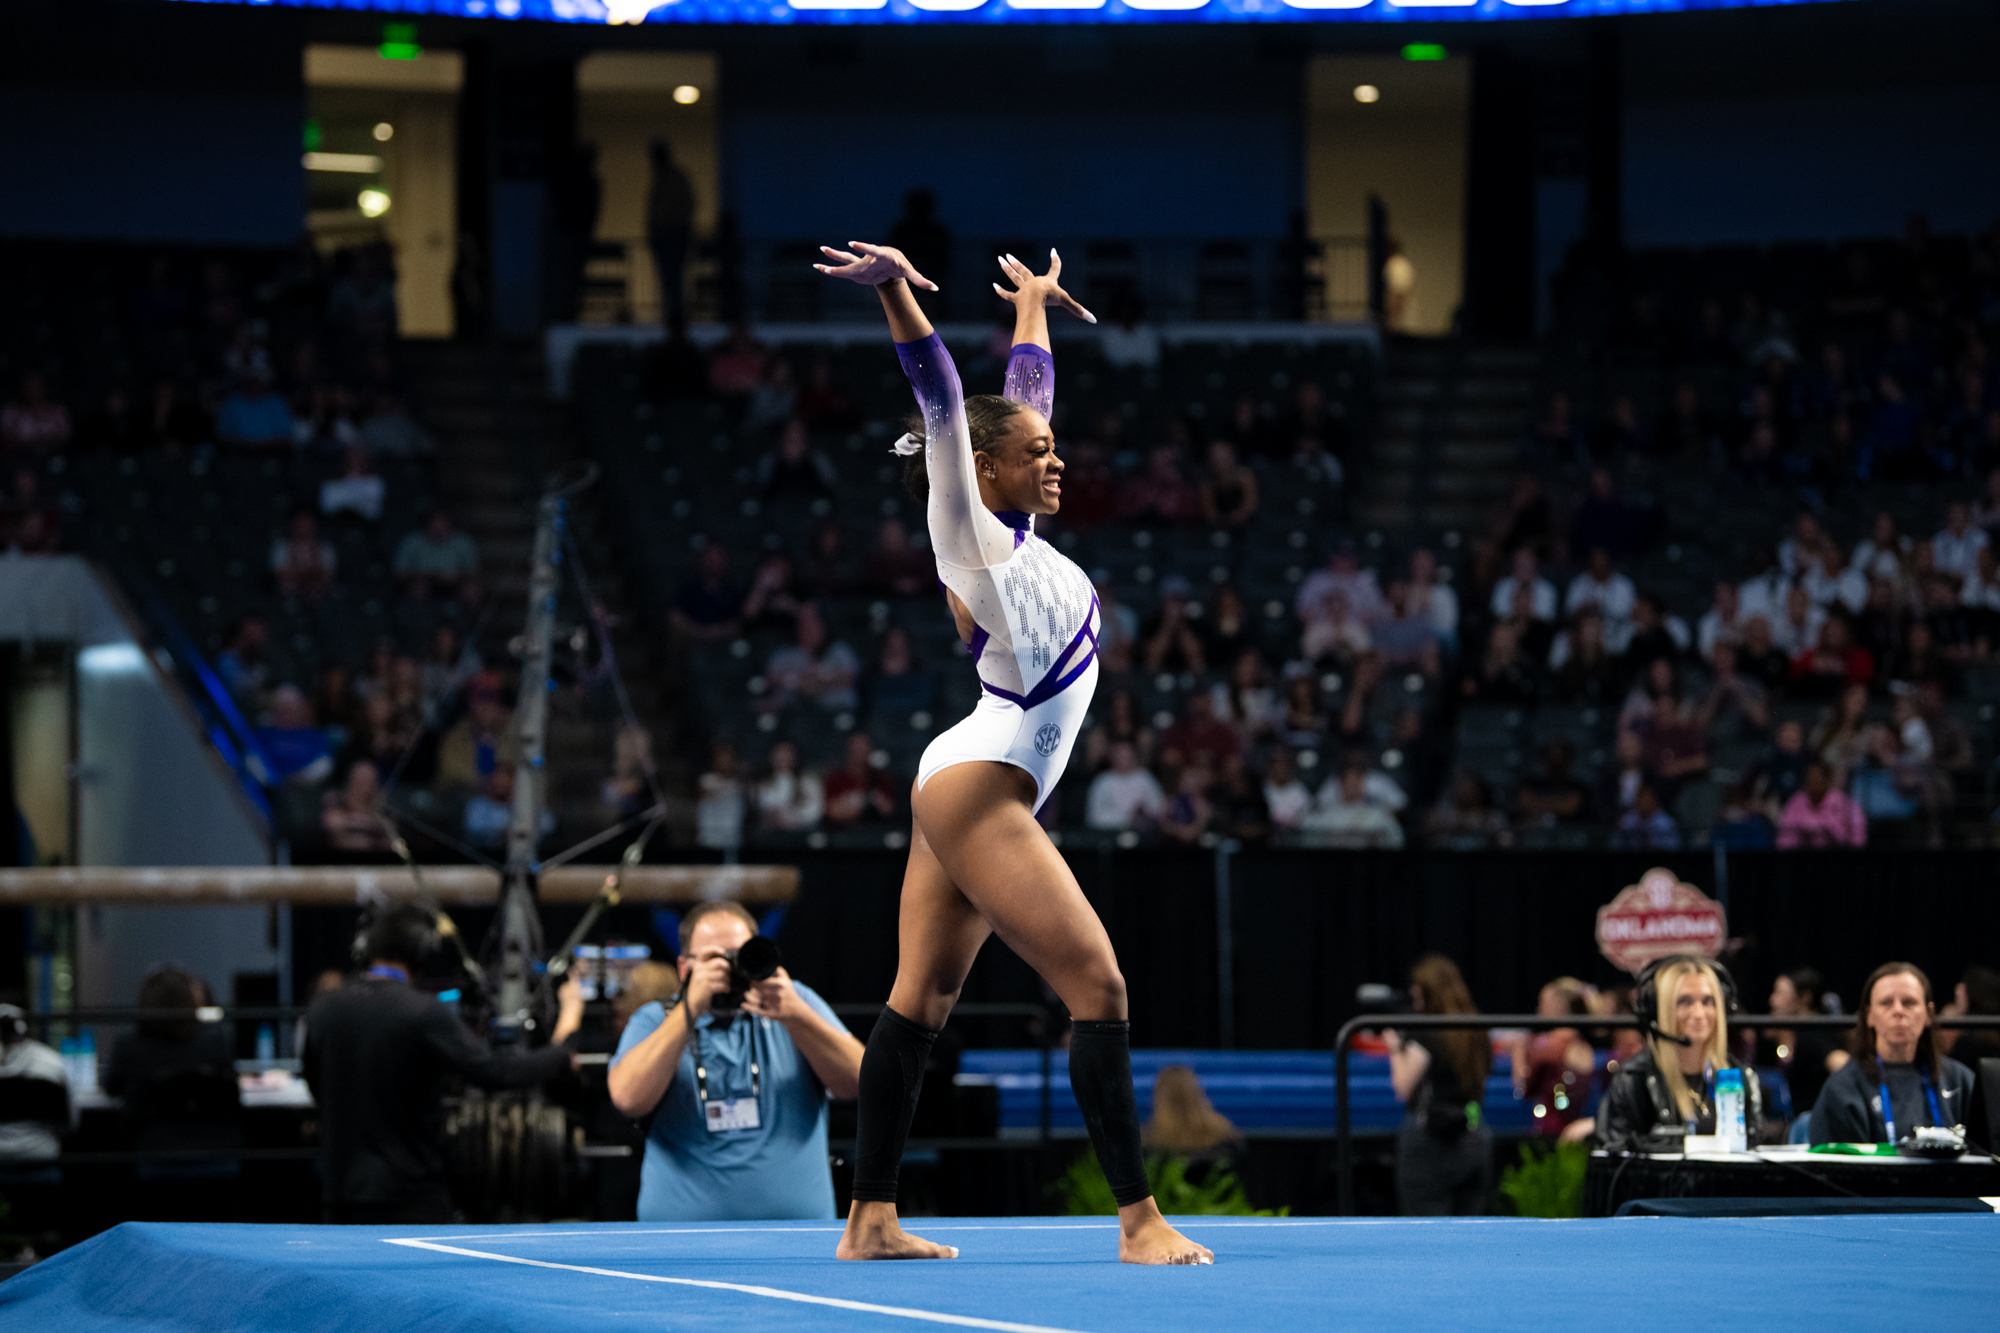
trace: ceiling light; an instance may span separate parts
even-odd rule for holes
[[[386,142],[392,139],[395,131],[392,124],[386,121],[375,124],[372,133],[374,139],[379,142]]]
[[[1369,84],[1362,84],[1355,87],[1353,91],[1353,96],[1356,101],[1365,104],[1371,104],[1377,102],[1381,95],[1379,90],[1376,86]]]
[[[364,189],[357,197],[357,205],[365,217],[378,218],[389,210],[391,203],[390,195],[378,189]]]
[[[376,155],[323,152],[306,152],[302,158],[302,164],[308,171],[317,171],[371,174],[380,172],[384,161]]]
[[[678,103],[684,105],[692,105],[698,102],[701,96],[701,91],[696,85],[684,84],[676,87],[673,91],[673,99]]]

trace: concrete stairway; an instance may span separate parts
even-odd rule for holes
[[[408,357],[417,385],[423,423],[438,442],[438,479],[444,504],[480,547],[485,580],[497,600],[479,645],[489,665],[517,663],[524,622],[536,511],[544,478],[578,455],[563,406],[547,397],[544,362],[538,347],[435,343],[412,345]],[[642,726],[652,734],[656,757],[669,753],[678,721],[662,676],[664,659],[657,636],[641,622],[625,585],[608,522],[600,520],[591,491],[571,501],[570,514],[592,590],[609,614],[618,664]],[[560,688],[552,700],[548,755],[553,780],[550,803],[568,830],[587,831],[609,820],[598,793],[611,768],[619,713],[609,683],[599,683],[580,696],[575,688]],[[566,642],[572,632],[587,626],[586,609],[567,575],[559,599],[557,661],[575,660]]]
[[[1505,501],[1528,420],[1539,360],[1535,349],[1468,346],[1450,341],[1396,341],[1386,353],[1371,464],[1353,508],[1359,527],[1423,535],[1453,531],[1468,533]]]

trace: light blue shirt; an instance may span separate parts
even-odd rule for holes
[[[710,1133],[701,1107],[692,1042],[683,1051],[676,1073],[655,1113],[645,1146],[638,1211],[640,1221],[680,1221],[834,1219],[835,1204],[828,1158],[827,1091],[780,1023],[743,1013],[721,1026],[708,1014],[698,1020],[709,1100],[748,1098],[752,1091],[752,1056],[758,1068],[758,1129]],[[612,1065],[661,1026],[667,1016],[661,1002],[640,1007],[626,1026]],[[831,1024],[842,1027],[826,1002],[806,986],[793,982],[795,993]]]

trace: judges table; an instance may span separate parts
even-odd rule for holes
[[[1585,1178],[1585,1216],[1611,1217],[1630,1200],[1662,1198],[1813,1198],[1868,1197],[1977,1199],[2000,1196],[2000,1160],[1973,1152],[1954,1160],[1813,1153],[1804,1145],[1776,1145],[1735,1153],[1611,1154],[1600,1150],[1592,1153]]]

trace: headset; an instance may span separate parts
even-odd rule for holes
[[[1721,992],[1720,999],[1724,1019],[1739,1012],[1737,989],[1732,975],[1726,966],[1717,961],[1690,954],[1672,954],[1655,959],[1644,966],[1637,976],[1633,1004],[1633,1014],[1643,1025],[1648,1034],[1682,1046],[1692,1046],[1692,1041],[1685,1037],[1664,1032],[1658,1025],[1659,1011],[1658,975],[1665,967],[1678,963],[1698,963],[1706,966],[1714,973]]]
[[[0,1004],[0,1042],[12,1044],[26,1040],[28,1033],[28,1027],[24,1011],[17,1006],[10,1004]]]

